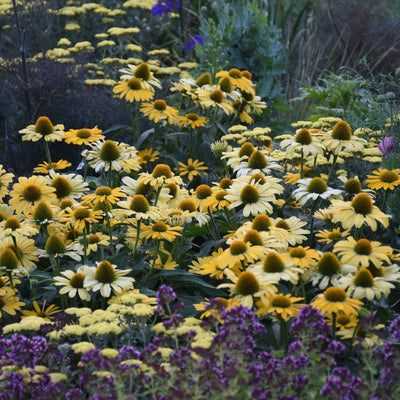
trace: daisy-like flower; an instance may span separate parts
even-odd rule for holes
[[[122,192],[120,187],[112,189],[107,186],[101,186],[97,187],[94,193],[90,193],[82,197],[82,201],[88,201],[93,202],[94,209],[109,210],[113,207],[113,205],[121,198],[126,196]]]
[[[154,99],[154,92],[151,88],[146,88],[141,79],[135,78],[133,77],[126,81],[119,81],[117,85],[113,89],[113,93],[117,95],[121,98],[125,98],[129,102],[138,101],[136,102],[144,101],[148,101]]]
[[[187,165],[182,162],[178,162],[179,167],[178,170],[179,175],[182,176],[188,175],[188,179],[191,181],[196,176],[201,176],[201,174],[207,175],[207,170],[208,170],[207,166],[204,165],[204,162],[198,160],[194,160],[190,157],[187,161]]]
[[[148,89],[154,91],[154,87],[162,89],[160,81],[155,77],[148,64],[143,62],[136,66],[128,64],[127,68],[120,69],[119,72],[124,73],[120,77],[121,80],[129,80],[132,78],[140,79],[141,85],[144,89]]]
[[[85,279],[84,269],[81,265],[76,271],[70,270],[62,271],[61,274],[63,276],[58,276],[54,277],[55,285],[61,287],[59,291],[60,295],[67,294],[70,298],[74,298],[78,294],[79,298],[83,300],[90,301],[91,296],[83,284]]]
[[[220,247],[217,251],[213,252],[211,256],[204,257],[200,257],[197,261],[193,261],[190,267],[189,272],[201,275],[207,275],[214,279],[221,280],[225,277],[224,271],[227,269],[226,264],[223,268],[217,261],[218,257],[225,251]],[[233,269],[234,274],[239,274],[239,269]]]
[[[391,282],[400,282],[400,268],[397,264],[393,264],[388,266],[376,266],[372,263],[371,262],[367,268],[370,271],[374,278],[379,277]]]
[[[367,175],[367,179],[368,187],[375,190],[383,189],[386,190],[393,190],[396,186],[400,185],[400,180],[399,169],[389,170],[380,168],[372,172],[372,175]]]
[[[327,322],[329,325],[333,325],[335,323],[336,328],[339,332],[342,331],[351,329],[355,330],[358,325],[358,317],[356,314],[352,313],[348,314],[341,311],[339,311],[339,313],[335,315],[335,322],[333,319],[333,314],[327,315]]]
[[[168,225],[162,221],[158,221],[148,226],[143,226],[141,236],[142,234],[142,239],[147,239],[147,240],[151,239],[156,240],[166,240],[171,242],[175,240],[177,236],[181,236],[180,232],[183,228],[179,226],[172,227]]]
[[[316,233],[316,237],[319,238],[317,242],[329,244],[334,243],[335,243],[345,238],[350,234],[350,229],[342,231],[341,232],[340,228],[333,228],[330,230],[321,230]]]
[[[87,145],[92,142],[98,141],[104,139],[104,135],[101,134],[102,130],[98,129],[96,125],[94,128],[71,129],[64,133],[65,142],[69,144],[69,143],[77,145]]]
[[[258,308],[256,314],[260,315],[264,315],[271,314],[279,317],[286,321],[293,317],[296,317],[300,308],[304,307],[304,304],[297,304],[304,299],[300,297],[294,297],[289,294],[277,294],[269,298],[261,298],[256,304]]]
[[[360,301],[355,299],[350,298],[342,288],[338,287],[330,287],[322,293],[318,295],[311,305],[316,308],[321,312],[326,315],[330,315],[334,313],[339,315],[339,312],[343,312],[346,314],[357,314],[360,308],[364,304]]]
[[[299,267],[304,270],[308,269],[316,264],[320,257],[320,254],[316,250],[309,247],[308,246],[304,247],[300,245],[300,246],[293,247],[289,247],[287,253],[281,254],[282,260],[288,260],[292,261],[294,265]]]
[[[335,244],[333,251],[339,255],[342,263],[349,264],[356,266],[368,267],[368,266],[371,261],[374,265],[379,266],[384,262],[391,263],[389,256],[394,252],[390,246],[382,246],[380,242],[373,241],[363,238],[356,241],[353,237],[349,236],[346,240],[340,241]]]
[[[81,254],[83,254],[83,246],[79,243],[71,243],[66,245],[64,241],[60,236],[54,234],[49,236],[46,242],[44,249],[38,249],[36,253],[39,257],[45,257],[60,258],[66,256],[71,258],[76,261],[81,261]]]
[[[42,318],[46,321],[50,322],[53,318],[52,315],[57,314],[62,311],[60,308],[53,304],[49,306],[46,309],[46,299],[43,303],[42,307],[39,306],[38,302],[34,299],[33,304],[34,310],[28,311],[30,310],[23,310],[22,313],[21,319],[31,316],[34,316]]]
[[[225,197],[228,193],[225,189],[220,189],[215,191],[213,189],[211,196],[209,196],[203,204],[203,208],[207,210],[209,208],[211,212],[217,209],[220,210],[220,209],[228,207],[231,203],[229,201],[225,199]]]
[[[137,153],[138,160],[139,164],[145,164],[156,161],[159,157],[160,152],[156,150],[150,148],[148,149],[139,150]]]
[[[297,182],[298,188],[294,190],[292,194],[300,206],[303,206],[310,200],[316,201],[318,199],[322,199],[327,200],[333,198],[340,198],[342,191],[328,187],[326,183],[323,179],[318,177],[311,178],[301,179]]]
[[[327,135],[322,138],[322,142],[326,149],[332,152],[337,155],[344,150],[353,152],[362,151],[367,143],[365,139],[352,135],[351,129],[349,125],[346,121],[338,121],[331,131],[327,133]]]
[[[89,190],[89,185],[83,179],[79,174],[60,174],[54,171],[55,170],[50,170],[48,176],[45,177],[45,181],[47,185],[54,188],[57,199],[60,201],[64,199],[79,199],[84,193],[84,192]]]
[[[251,75],[248,71],[244,72],[236,68],[233,68],[228,71],[223,70],[218,72],[215,76],[225,78],[223,77],[228,77],[232,85],[237,88],[246,92],[253,90],[253,85],[251,79]]]
[[[280,142],[280,147],[286,151],[290,156],[300,155],[302,154],[305,158],[309,155],[323,154],[325,147],[317,138],[313,137],[309,130],[307,128],[297,129],[295,136],[291,138],[285,139]]]
[[[221,159],[227,159],[227,165],[234,168],[241,162],[248,159],[255,150],[254,145],[250,142],[246,141],[246,142],[242,144],[240,148],[237,147],[232,149],[230,146],[226,151],[223,151],[222,154]],[[246,130],[246,127],[243,128]]]
[[[294,284],[294,285],[298,283],[300,273],[302,272],[301,268],[295,266],[291,260],[285,260],[275,251],[270,251],[264,258],[261,262],[253,265],[248,268],[248,270],[256,274],[257,277],[261,276],[265,278],[268,282],[273,283],[277,283],[281,281],[288,281]]]
[[[242,267],[244,268],[249,264],[254,262],[260,259],[263,255],[265,250],[264,250],[263,246],[257,245],[253,246],[248,242],[241,240],[234,240],[230,245],[222,254],[217,257],[216,261],[221,268],[225,268],[226,267],[232,269],[234,268],[236,264],[242,264]]]
[[[282,166],[276,162],[273,158],[269,157],[263,151],[256,149],[258,150],[253,151],[249,158],[242,161],[237,164],[234,168],[234,172],[236,172],[237,176],[252,175],[258,173],[262,174],[267,175],[271,174],[272,170],[283,170]]]
[[[32,170],[36,173],[43,174],[47,174],[50,170],[59,171],[67,168],[73,165],[69,162],[61,159],[61,160],[52,163],[51,167],[49,163],[44,161],[43,163],[37,164],[39,165]]]
[[[115,214],[118,218],[119,215],[127,217],[133,217],[137,220],[141,220],[154,219],[160,214],[157,207],[150,206],[145,196],[139,194],[132,197],[129,197],[125,200],[119,201],[118,205],[122,210],[115,209]]]
[[[0,164],[0,200],[4,198],[9,192],[8,187],[15,175],[11,173],[7,173],[5,169],[4,170],[3,165]]]
[[[195,113],[188,113],[184,116],[179,116],[178,118],[179,124],[183,127],[189,127],[193,129],[200,127],[204,127],[208,121],[208,119]]]
[[[97,267],[82,266],[82,272],[85,277],[83,284],[85,289],[95,292],[99,291],[103,297],[110,297],[112,289],[115,293],[120,293],[124,290],[128,290],[133,288],[134,278],[125,276],[131,272],[131,269],[123,270],[119,270],[116,265],[112,264],[109,261],[105,260],[100,262],[96,262]]]
[[[169,165],[165,164],[157,164],[154,168],[151,174],[146,172],[139,173],[138,183],[141,184],[141,183],[145,185],[150,184],[150,188],[156,189],[156,190],[163,186],[172,182],[178,185],[182,185],[183,183],[182,178],[174,175]],[[143,194],[145,193],[140,193],[136,190],[135,194]],[[131,194],[130,192],[126,191],[126,193]],[[125,182],[124,178],[123,180],[124,184]]]
[[[2,318],[4,313],[11,315],[16,315],[16,311],[19,311],[25,304],[24,302],[20,301],[20,299],[16,296],[14,291],[7,291],[4,295],[0,295],[0,318]]]
[[[72,224],[74,229],[81,232],[85,229],[86,226],[98,222],[102,219],[103,215],[103,210],[93,210],[88,207],[84,206],[78,206],[73,209],[70,207],[66,208],[65,213],[61,221]]]
[[[221,89],[210,87],[209,87],[198,90],[198,100],[203,109],[211,107],[216,107],[223,110],[225,114],[229,115],[234,113],[234,109],[232,105],[231,101],[226,99],[226,94]]]
[[[340,278],[338,282],[338,286],[344,289],[350,297],[360,300],[366,299],[370,301],[374,299],[380,300],[382,296],[389,296],[391,290],[395,288],[395,285],[382,278],[374,277],[370,271],[366,268],[362,268],[354,275],[347,275]]]
[[[252,272],[248,271],[242,271],[237,277],[231,270],[227,269],[225,273],[232,283],[221,284],[216,288],[228,288],[233,301],[239,301],[242,306],[253,308],[254,300],[266,296],[264,297],[269,297],[277,293],[277,288],[256,275]]]
[[[26,274],[29,270],[37,268],[35,262],[39,260],[36,255],[37,250],[38,250],[33,239],[27,237],[20,234],[15,234],[12,236],[5,236],[1,238],[0,245],[0,255],[7,249],[11,250],[15,256],[18,262],[17,267],[12,270],[20,272]],[[16,246],[14,243],[15,240]]]
[[[271,229],[271,234],[281,239],[284,243],[288,243],[293,246],[297,244],[300,244],[308,238],[309,230],[303,229],[303,227],[308,223],[297,217],[293,216],[285,219],[278,218],[276,219],[271,219],[271,221],[274,225],[275,229]],[[282,231],[282,230],[286,231],[286,236]]]
[[[31,177],[19,177],[18,182],[14,184],[10,193],[11,198],[8,203],[13,207],[17,214],[24,213],[25,215],[30,214],[35,206],[41,201],[45,200],[51,203],[56,202],[56,189],[48,185],[44,177],[32,175]]]
[[[87,254],[91,254],[89,253],[92,252],[96,253],[100,245],[105,247],[109,245],[110,243],[110,236],[99,232],[96,233],[91,233],[87,238]]]
[[[243,206],[243,215],[246,217],[250,215],[256,215],[262,213],[272,213],[273,209],[272,204],[276,199],[274,194],[270,191],[270,185],[266,184],[265,185],[255,182],[253,184],[249,184],[244,181],[239,180],[235,180],[231,186],[225,190],[229,193],[225,197],[225,199],[231,202],[229,209],[235,208]]]
[[[48,117],[42,116],[36,120],[35,125],[30,125],[23,129],[18,132],[23,135],[22,138],[23,141],[30,141],[35,142],[43,139],[48,142],[53,142],[62,140],[64,136],[64,125],[60,124],[54,126]]]
[[[11,235],[20,234],[26,236],[30,236],[34,235],[38,233],[38,229],[25,220],[22,220],[22,216],[15,216],[13,215],[0,222],[0,227],[2,230],[2,235]]]
[[[140,167],[136,154],[137,152],[135,147],[123,143],[119,143],[112,140],[101,141],[89,143],[90,149],[83,150],[82,155],[87,158],[89,164],[96,172],[114,170],[119,172],[123,170],[127,173],[134,171],[138,171]]]
[[[346,265],[342,265],[336,255],[331,252],[324,252],[315,266],[311,269],[306,272],[306,275],[309,275],[309,279],[313,286],[318,286],[322,290],[326,289],[329,286],[338,284],[338,279],[342,274],[351,273],[355,273],[357,269],[353,266],[345,264]]]
[[[345,229],[350,229],[353,227],[359,228],[364,225],[368,225],[375,232],[377,228],[377,222],[380,222],[385,228],[389,226],[389,215],[384,214],[378,207],[373,204],[374,202],[370,195],[366,193],[357,194],[352,201],[332,200],[332,204],[329,208],[332,213],[332,221],[335,223],[340,222]]]
[[[157,123],[160,121],[167,120],[169,124],[174,124],[177,120],[179,112],[176,108],[167,105],[166,101],[162,99],[158,99],[153,102],[147,103],[143,103],[140,108],[140,110],[144,116],[148,116],[149,120]]]

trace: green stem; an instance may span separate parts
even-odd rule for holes
[[[14,286],[12,276],[12,271],[8,269],[6,271],[10,282],[10,286],[12,290],[14,290]]]
[[[107,205],[105,202],[104,206],[104,210],[106,217],[108,231],[110,239],[110,246],[112,254],[114,254],[114,250],[112,232],[111,223],[109,214],[107,209]]]
[[[156,249],[155,247],[155,252],[151,267],[150,268],[149,272],[148,272],[146,281],[150,278],[153,273],[155,264],[157,259],[158,254],[160,246],[161,240],[157,240]]]
[[[382,208],[381,208],[383,212],[385,212],[386,204],[388,196],[389,190],[390,189],[386,189],[384,195],[382,204]]]
[[[44,147],[47,159],[49,163],[50,169],[53,169],[53,166],[50,154],[48,143],[45,139],[43,139]]]
[[[300,178],[303,179],[304,177],[304,172],[303,168],[304,162],[304,152],[302,147],[301,152],[301,162],[300,169],[301,167],[300,172]]]
[[[133,259],[136,254],[139,240],[140,236],[140,231],[141,219],[140,219],[138,220],[137,221],[137,234],[135,242],[134,247],[131,254],[131,260]]]
[[[335,154],[333,156],[333,160],[329,173],[328,178],[326,183],[329,187],[330,178],[331,180],[333,173],[336,163],[338,156],[339,155]]]

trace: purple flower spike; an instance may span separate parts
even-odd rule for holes
[[[393,151],[394,141],[394,137],[392,136],[386,138],[378,144],[378,147],[380,151],[384,156],[388,156],[389,153]],[[385,150],[386,147],[386,152]]]

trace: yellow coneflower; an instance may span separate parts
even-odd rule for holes
[[[119,71],[123,73],[120,78],[122,80],[129,80],[133,78],[140,80],[141,84],[144,89],[148,89],[154,91],[154,87],[162,89],[160,81],[154,76],[153,72],[151,72],[150,67],[147,63],[142,62],[137,65],[128,64],[127,68],[120,69]]]
[[[143,226],[141,235],[143,239],[166,240],[171,242],[175,239],[182,234],[180,232],[183,228],[179,226],[172,227],[161,221],[159,221],[147,226]]]
[[[83,300],[90,301],[91,296],[90,296],[89,292],[85,289],[83,284],[85,279],[84,270],[82,266],[75,271],[71,270],[62,271],[61,274],[63,276],[58,276],[54,277],[55,282],[54,285],[61,287],[59,291],[60,295],[67,294],[70,298],[74,298],[77,294]]]
[[[339,279],[338,286],[342,288],[350,295],[354,298],[359,300],[366,299],[370,301],[374,299],[380,299],[384,296],[389,296],[391,290],[395,288],[395,285],[380,277],[374,277],[370,271],[366,268],[360,268],[356,274],[344,276]]]
[[[46,184],[54,188],[57,199],[60,201],[64,199],[79,199],[83,195],[85,191],[89,190],[89,184],[83,180],[83,177],[77,174],[60,174],[55,171],[51,169],[45,179]]]
[[[380,168],[372,172],[372,175],[367,175],[367,179],[368,187],[375,190],[383,189],[386,190],[393,190],[396,186],[400,185],[400,180],[399,169],[389,170]]]
[[[390,246],[382,246],[380,242],[367,240],[369,239],[362,238],[356,241],[353,237],[349,236],[346,240],[343,240],[336,243],[333,251],[339,255],[342,263],[350,264],[356,266],[368,267],[368,266],[371,261],[374,265],[379,266],[384,262],[390,264],[390,260],[389,256],[392,254],[393,250]]]
[[[60,308],[53,304],[49,306],[46,309],[46,299],[43,303],[42,307],[39,306],[38,302],[34,299],[33,304],[34,310],[31,311],[27,310],[23,310],[22,312],[23,316],[21,316],[22,319],[30,316],[34,316],[42,318],[46,321],[50,322],[53,318],[52,315],[57,314],[62,311]]]
[[[318,242],[324,243],[324,242],[328,244],[337,242],[345,238],[350,234],[350,230],[349,229],[342,231],[338,228],[333,228],[330,230],[321,230],[316,233],[316,237],[319,238]]]
[[[35,206],[41,201],[45,200],[51,203],[55,203],[57,198],[55,193],[56,189],[48,185],[44,177],[32,175],[31,177],[20,177],[17,183],[14,184],[10,193],[11,198],[9,204],[15,209],[16,213],[30,214]]]
[[[156,150],[154,150],[150,148],[151,149],[147,149],[139,150],[137,153],[138,160],[139,164],[145,164],[156,161],[159,157],[160,152]]]
[[[22,139],[24,141],[30,141],[35,142],[43,139],[48,142],[62,141],[64,133],[64,125],[60,124],[53,126],[53,125],[49,118],[45,116],[41,116],[36,121],[35,125],[30,125],[24,129],[20,130],[19,133],[23,134]]]
[[[104,135],[101,135],[102,130],[98,129],[96,125],[94,128],[71,129],[64,133],[64,138],[66,143],[69,143],[77,145],[87,145],[92,142],[97,141],[104,139]]]
[[[84,283],[84,288],[94,292],[99,291],[103,297],[110,297],[112,289],[115,293],[120,293],[124,290],[128,290],[134,287],[133,286],[134,278],[125,276],[131,272],[131,269],[123,270],[119,270],[116,265],[112,264],[109,261],[105,260],[100,262],[96,262],[97,267],[83,266],[82,271],[85,276]]]
[[[186,127],[188,126],[193,129],[200,127],[204,127],[208,121],[208,119],[195,113],[189,113],[184,116],[180,116],[178,117],[179,123],[181,126]]]
[[[167,120],[169,124],[174,124],[177,120],[179,112],[176,108],[167,105],[166,101],[162,99],[158,99],[153,102],[149,103],[143,103],[140,108],[140,110],[144,116],[148,116],[148,118],[156,123],[160,121]]]
[[[121,198],[126,196],[121,190],[121,188],[119,187],[111,189],[110,187],[106,186],[101,186],[96,188],[94,193],[88,194],[82,197],[82,201],[88,201],[93,202],[94,209],[103,209],[101,210],[107,209],[107,210],[111,209],[116,202]]]
[[[345,229],[349,229],[353,227],[359,228],[364,225],[368,225],[375,232],[377,228],[377,222],[380,222],[384,227],[388,227],[389,223],[389,215],[384,214],[378,207],[373,204],[374,202],[371,197],[366,193],[357,194],[352,201],[332,200],[332,204],[329,208],[332,213],[332,222],[340,222]]]
[[[20,299],[16,296],[14,291],[9,291],[4,294],[5,295],[0,295],[0,318],[2,318],[4,313],[11,315],[16,315],[16,311],[19,311],[25,304],[24,302],[20,301]]]
[[[47,174],[50,170],[59,171],[65,169],[73,165],[69,162],[65,160],[60,160],[56,162],[52,162],[52,163],[51,167],[49,163],[44,161],[43,163],[37,164],[39,165],[32,170],[36,173]]]
[[[360,301],[355,299],[350,298],[342,288],[336,287],[330,287],[324,291],[324,293],[319,294],[315,300],[310,304],[321,312],[326,315],[338,314],[339,312],[343,312],[346,314],[357,314],[359,309],[364,304]]]
[[[201,174],[206,175],[207,175],[206,171],[208,170],[207,166],[204,165],[204,162],[198,160],[194,160],[190,157],[187,161],[187,165],[182,162],[178,162],[179,167],[178,170],[179,175],[182,176],[188,175],[188,179],[191,181],[196,176],[200,176]]]
[[[226,274],[232,283],[228,283],[219,285],[218,288],[228,288],[232,297],[230,298],[234,301],[239,301],[241,305],[252,308],[255,300],[265,296],[269,297],[277,293],[276,287],[256,276],[253,272],[247,271],[242,271],[237,277],[231,270],[227,269]]]
[[[85,228],[88,225],[99,222],[103,217],[103,210],[93,210],[88,207],[84,206],[79,206],[73,209],[69,207],[65,209],[65,213],[60,222],[66,222],[72,224],[75,230],[82,232]]]
[[[7,173],[5,169],[4,170],[3,165],[0,164],[0,200],[9,193],[8,185],[9,187],[9,185],[12,181],[15,175],[11,173]]]
[[[136,148],[123,143],[116,142],[112,140],[105,140],[107,141],[100,140],[100,141],[89,143],[90,149],[82,151],[82,155],[87,158],[89,164],[96,172],[114,170],[118,172],[123,170],[127,173],[134,171],[138,171],[140,167],[136,154],[137,152]]]
[[[258,308],[256,312],[257,314],[262,315],[271,314],[279,317],[286,321],[293,317],[297,316],[299,309],[306,305],[297,303],[305,299],[298,297],[294,297],[289,294],[286,295],[282,294],[278,294],[268,298],[261,298],[256,304]]]
[[[142,80],[134,77],[126,81],[119,81],[117,85],[113,89],[113,93],[119,95],[120,98],[125,98],[129,102],[138,101],[136,102],[144,101],[148,101],[154,99],[154,90],[147,88],[142,85]]]

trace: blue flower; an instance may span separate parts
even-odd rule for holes
[[[203,37],[199,34],[195,34],[185,45],[184,48],[187,52],[194,48],[196,45],[197,44],[198,44],[203,47],[204,41]]]

